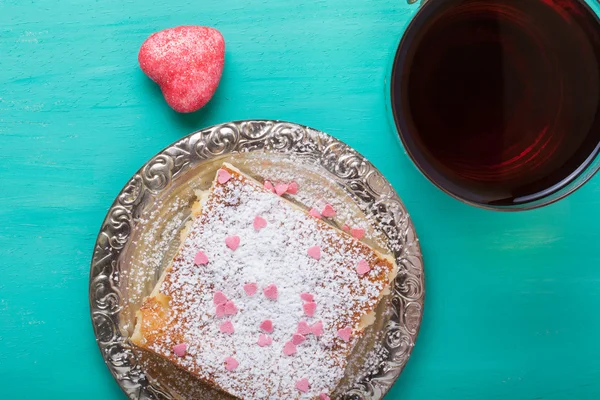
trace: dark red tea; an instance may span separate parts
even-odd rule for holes
[[[484,205],[515,205],[537,200],[560,189],[576,178],[598,151],[600,140],[600,26],[596,16],[582,0],[429,0],[421,8],[407,29],[395,59],[391,87],[392,109],[405,147],[419,168],[438,186],[460,198]]]

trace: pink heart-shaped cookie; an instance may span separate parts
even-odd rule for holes
[[[275,190],[276,194],[280,196],[284,194],[285,194],[288,189],[288,184],[280,183],[279,183],[275,185]]]
[[[272,339],[270,336],[264,334],[260,334],[258,339],[257,344],[261,347],[271,346],[273,340]]]
[[[263,289],[263,292],[266,297],[272,300],[276,300],[278,296],[278,290],[276,285],[275,284],[271,284],[269,285]]]
[[[265,332],[270,333],[274,332],[273,331],[273,324],[271,320],[265,320],[260,324],[259,328]]]
[[[225,367],[228,371],[232,371],[236,369],[239,365],[239,363],[235,358],[231,357],[227,357],[225,360]]]
[[[323,323],[322,321],[318,321],[310,327],[312,334],[317,337],[322,335],[323,333]]]
[[[352,228],[351,230],[351,234],[354,238],[359,239],[360,239],[364,236],[365,232],[365,230],[361,228]]]
[[[307,249],[307,254],[314,259],[319,260],[321,256],[320,246],[314,246]]]
[[[312,208],[309,212],[309,214],[313,217],[317,219],[321,219],[321,214],[314,208]]]
[[[187,348],[187,344],[186,343],[183,343],[175,345],[172,348],[173,352],[179,357],[182,357],[186,355]]]
[[[287,193],[292,194],[297,194],[298,189],[298,185],[295,181],[291,181],[288,186]]]
[[[363,275],[369,272],[371,269],[368,263],[368,262],[363,259],[361,259],[357,264],[356,270],[358,274],[362,276]]]
[[[238,248],[239,245],[241,240],[239,236],[229,236],[225,238],[225,242],[227,247],[234,251]]]
[[[218,291],[214,293],[213,298],[213,303],[216,305],[225,304],[228,300],[228,298],[220,291]]]
[[[219,169],[217,172],[217,179],[218,183],[223,184],[229,181],[232,177],[232,175],[225,169]]]
[[[297,349],[296,350],[296,345],[291,341],[287,341],[289,342],[286,342],[283,348],[283,352],[286,356],[290,356],[296,353]]]
[[[234,327],[231,321],[226,321],[221,324],[219,329],[220,331],[221,332],[227,334],[233,334],[234,332]]]
[[[258,231],[266,227],[267,225],[267,221],[263,218],[261,216],[257,216],[254,218],[253,225],[254,229],[257,231]]]
[[[298,333],[294,333],[292,339],[292,343],[295,345],[299,345],[301,344],[306,340],[305,336],[302,335]]]
[[[269,190],[267,191],[275,192],[275,188],[271,182],[267,180],[265,180],[263,185],[264,189]]]
[[[238,310],[233,301],[229,300],[223,305],[224,307],[224,311],[225,315],[235,315],[238,311]]]
[[[258,287],[257,283],[248,283],[243,286],[243,289],[248,296],[253,296],[256,292],[258,288]]]
[[[197,265],[204,265],[208,264],[209,261],[207,255],[202,251],[198,251],[195,256],[194,259],[194,264]]]
[[[314,301],[314,297],[312,294],[305,292],[304,292],[300,294],[300,296],[303,301],[310,302]]]
[[[305,321],[300,321],[298,324],[297,329],[297,333],[301,334],[302,335],[307,335],[311,333],[311,329],[307,322]]]
[[[337,333],[338,335],[343,341],[348,342],[350,339],[352,333],[352,329],[349,327],[345,327],[347,328],[339,329]]]
[[[330,218],[335,216],[336,215],[336,211],[335,210],[332,206],[331,204],[326,204],[321,212],[321,215],[327,218]]]
[[[309,379],[303,378],[299,380],[298,380],[295,385],[296,389],[304,393],[308,391],[310,387],[310,384],[308,380]]]
[[[167,102],[175,111],[185,113],[196,111],[205,105],[211,98],[215,92],[220,81],[224,65],[225,43],[221,33],[217,30],[209,27],[197,26],[180,26],[152,34],[142,45],[138,57],[139,64],[144,73],[159,85]]]
[[[303,303],[303,308],[305,315],[307,315],[309,317],[313,317],[315,313],[317,305],[315,302],[308,302],[304,304]]]

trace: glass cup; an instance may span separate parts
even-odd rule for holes
[[[529,210],[553,203],[578,189],[600,169],[600,23],[597,4],[591,5],[582,0],[430,0],[419,5],[401,39],[388,75],[386,86],[388,114],[405,150],[420,171],[437,187],[460,201],[487,209],[506,211]]]

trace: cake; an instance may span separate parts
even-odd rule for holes
[[[392,256],[378,252],[352,235],[329,224],[326,217],[336,215],[331,206],[321,212],[306,210],[287,199],[284,193],[291,186],[259,183],[230,164],[223,164],[217,173],[210,189],[199,194],[189,223],[182,235],[181,247],[138,312],[135,329],[131,339],[134,345],[193,375],[206,385],[240,399],[326,399],[333,396],[343,376],[354,348],[363,335],[364,329],[374,322],[376,306],[388,292],[398,269]]]

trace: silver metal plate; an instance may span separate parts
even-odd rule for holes
[[[343,217],[368,227],[367,234],[373,247],[387,247],[395,256],[400,269],[391,294],[384,303],[367,341],[362,344],[362,354],[349,374],[342,399],[381,399],[396,381],[411,354],[422,319],[424,292],[424,275],[423,262],[417,237],[406,209],[389,183],[372,164],[350,147],[326,134],[300,125],[279,121],[257,120],[232,122],[208,128],[190,135],[168,147],[155,156],[134,175],[111,206],[98,236],[91,265],[89,296],[92,320],[97,341],[107,366],[128,397],[132,399],[173,399],[187,396],[181,392],[176,393],[144,371],[144,365],[128,341],[134,325],[135,313],[144,297],[149,293],[179,245],[179,233],[190,214],[190,205],[194,198],[194,190],[208,187],[216,169],[224,161],[232,162],[259,179],[282,179],[286,176],[302,177],[315,185],[305,184],[305,194],[314,198],[301,198],[297,201],[316,201],[316,197],[334,198],[345,207]]]

